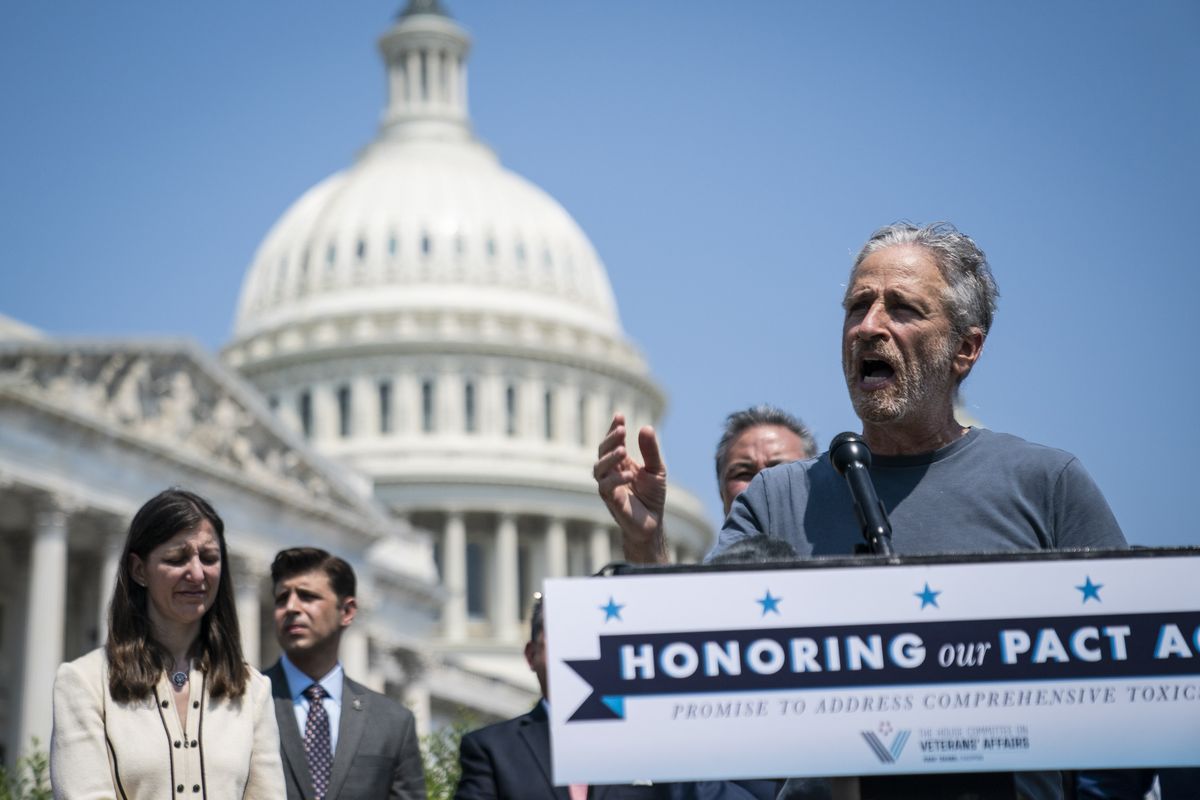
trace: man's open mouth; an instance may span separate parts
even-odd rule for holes
[[[861,385],[867,389],[877,388],[886,384],[895,374],[895,370],[888,362],[878,359],[864,358],[860,363],[860,375]]]

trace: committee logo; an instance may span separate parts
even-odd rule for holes
[[[889,722],[885,721],[879,725],[878,732],[872,731],[861,731],[862,736],[881,763],[892,764],[898,760],[911,734],[910,730],[894,730]]]

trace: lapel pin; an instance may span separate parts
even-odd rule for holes
[[[362,701],[357,698],[353,700],[353,708],[357,711],[361,711],[363,707]]]

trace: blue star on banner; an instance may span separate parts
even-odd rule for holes
[[[618,621],[623,621],[620,615],[620,611],[626,606],[623,604],[617,604],[611,595],[608,604],[597,608],[605,612],[605,622],[615,619]]]
[[[765,616],[769,611],[781,615],[778,606],[782,599],[781,597],[773,597],[768,589],[764,598],[755,601],[762,605],[762,616]]]
[[[1085,603],[1090,599],[1094,599],[1098,602],[1102,602],[1098,592],[1105,585],[1101,584],[1096,584],[1092,582],[1090,576],[1086,576],[1085,584],[1074,587],[1082,593],[1082,602]]]
[[[921,599],[921,608],[922,610],[931,605],[936,608],[940,608],[937,602],[937,596],[943,592],[932,590],[926,581],[923,591],[914,593],[915,596]]]

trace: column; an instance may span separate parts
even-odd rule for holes
[[[405,705],[413,712],[417,734],[423,738],[431,732],[431,696],[427,684],[422,680],[409,685],[405,693]]]
[[[469,106],[467,77],[468,69],[465,58],[460,57],[458,61],[459,68],[458,73],[458,107],[462,115],[466,116],[466,110]]]
[[[239,558],[232,564],[235,592],[235,602],[241,636],[243,655],[247,663],[257,667],[261,665],[261,621],[262,617],[261,598],[261,585],[264,573],[246,560]]]
[[[334,382],[322,381],[311,384],[311,394],[313,425],[313,432],[312,441],[319,444],[338,441],[338,408],[336,400],[336,388],[338,384]]]
[[[351,431],[354,438],[360,440],[375,440],[380,434],[379,379],[373,375],[355,377],[351,384]]]
[[[451,511],[446,517],[442,543],[442,581],[447,593],[447,598],[443,607],[443,637],[451,641],[462,641],[466,639],[467,625],[466,570],[466,534],[464,517],[461,512]]]
[[[480,377],[477,384],[477,391],[480,433],[490,437],[503,436],[504,430],[504,385],[494,370],[493,366],[489,364],[487,369]]]
[[[441,52],[430,48],[426,53],[426,61],[428,73],[428,97],[430,104],[433,108],[440,109],[443,105],[443,98],[441,88],[441,78],[442,74],[441,65]]]
[[[348,677],[378,691],[378,681],[370,674],[369,655],[369,641],[362,607],[360,607],[354,621],[343,632],[339,647],[339,658]]]
[[[407,81],[407,107],[410,111],[415,108],[420,98],[420,56],[418,50],[410,50],[406,55],[406,66],[405,73]]]
[[[518,542],[516,518],[511,514],[500,514],[495,541],[494,556],[495,592],[492,617],[494,638],[503,641],[516,642],[519,636],[518,574]]]
[[[302,433],[300,419],[298,411],[298,391],[281,389],[274,393],[278,400],[278,405],[274,413],[279,420],[290,430],[298,434]]]
[[[590,423],[587,432],[585,447],[594,455],[599,444],[606,433],[611,422],[611,416],[604,397],[598,389],[587,392],[587,414]]]
[[[421,411],[420,382],[410,370],[410,365],[406,364],[394,380],[394,424],[393,428],[399,435],[410,435],[420,431],[421,421]]]
[[[447,52],[447,91],[448,89],[447,101],[451,110],[455,113],[455,116],[461,116],[460,110],[461,106],[459,100],[460,90],[459,61],[458,57],[452,52]]]
[[[404,664],[406,673],[403,703],[412,711],[415,721],[417,733],[420,737],[430,733],[431,721],[431,697],[428,685],[427,664],[419,652],[409,650],[400,660]]]
[[[518,400],[518,436],[532,440],[544,440],[542,382],[538,377],[523,376],[517,384]]]
[[[465,383],[462,376],[457,370],[457,365],[448,365],[440,370],[437,375],[435,396],[437,432],[461,436],[465,431],[465,407],[464,391]]]
[[[610,533],[605,525],[597,525],[592,528],[590,539],[590,551],[591,571],[595,573],[613,560]]]
[[[27,602],[28,614],[22,687],[20,692],[21,716],[15,744],[18,753],[25,753],[32,737],[38,737],[40,748],[48,748],[52,725],[51,715],[54,677],[63,657],[63,647],[67,568],[67,511],[54,497],[36,512],[29,563],[29,592]]]
[[[104,533],[101,545],[101,571],[99,577],[98,596],[97,641],[101,646],[107,641],[109,608],[114,593],[124,542],[124,532],[120,528],[120,523],[115,519],[107,523],[111,528]]]
[[[567,537],[565,521],[561,518],[550,517],[547,524],[545,547],[545,561],[547,577],[563,577],[567,575]]]

